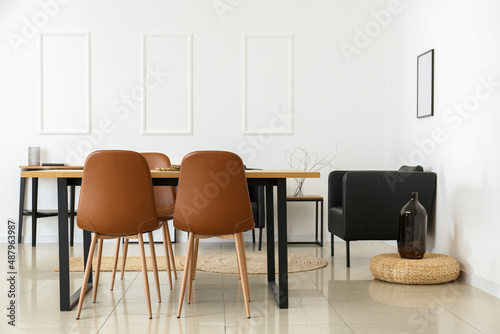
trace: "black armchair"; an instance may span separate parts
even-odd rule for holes
[[[422,168],[409,168],[405,166],[398,171],[334,171],[329,174],[328,189],[328,227],[331,234],[331,255],[334,256],[333,243],[334,235],[346,241],[346,266],[350,268],[350,261],[349,242],[360,240],[397,240],[399,232],[399,213],[402,208],[410,199],[410,192],[419,192],[419,201],[425,208],[429,217],[432,213],[436,184],[436,174],[432,172],[423,172]]]

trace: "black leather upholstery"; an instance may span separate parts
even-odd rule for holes
[[[359,240],[397,240],[399,231],[399,213],[402,208],[410,199],[410,192],[419,192],[419,201],[425,208],[429,216],[433,214],[433,205],[436,186],[436,174],[432,172],[371,171],[334,171],[329,174],[328,189],[328,227],[331,234],[332,246],[331,251],[333,257],[333,236],[335,235],[346,241],[347,268],[350,266],[349,249],[349,242]]]

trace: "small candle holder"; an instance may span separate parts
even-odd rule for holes
[[[40,147],[28,147],[28,165],[31,166],[40,166]]]

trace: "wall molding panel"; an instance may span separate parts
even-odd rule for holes
[[[279,135],[293,135],[294,131],[293,118],[293,103],[294,99],[293,92],[294,71],[293,50],[293,34],[248,34],[243,36],[243,92],[242,96],[243,122],[242,131],[244,135],[274,134]]]
[[[192,34],[142,34],[142,79],[144,95],[142,110],[142,123],[141,130],[143,135],[193,135],[193,39]]]
[[[91,79],[90,46],[90,32],[81,33],[65,33],[41,34],[39,39],[40,67],[40,134],[55,135],[91,134]]]

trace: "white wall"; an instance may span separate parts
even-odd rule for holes
[[[238,152],[249,166],[273,169],[289,169],[283,152],[301,146],[322,157],[335,155],[334,168],[396,168],[404,162],[418,163],[438,173],[436,218],[429,228],[429,250],[449,254],[458,259],[465,273],[464,277],[475,285],[499,296],[500,272],[494,246],[500,229],[496,221],[500,183],[497,123],[499,119],[499,85],[485,86],[482,78],[500,83],[498,35],[500,6],[492,1],[403,1],[399,7],[391,1],[301,1],[297,0],[263,1],[79,1],[27,1],[3,0],[0,4],[0,62],[1,144],[0,240],[5,240],[7,219],[18,217],[19,165],[27,164],[27,146],[42,147],[42,162],[66,162],[79,165],[90,150],[111,148],[166,152],[176,164],[190,151],[200,149],[223,149]],[[58,59],[63,53],[77,50],[81,65],[88,53],[91,65],[88,72],[79,72],[83,79],[68,78],[73,85],[89,83],[89,97],[81,89],[69,91],[68,95],[80,100],[75,116],[84,131],[89,125],[90,135],[40,134],[41,49],[40,35],[90,33],[89,50],[78,39],[75,49],[45,48],[45,64],[61,62],[61,68],[68,68],[76,58]],[[141,88],[142,65],[142,34],[192,35],[192,42],[167,40],[170,51],[177,51],[171,61],[158,50],[159,62],[177,65],[169,70],[158,96],[148,96],[152,114],[164,130],[191,130],[185,119],[166,115],[153,104],[160,101],[188,116],[192,106],[192,135],[150,135],[141,133],[141,105],[124,108],[124,98]],[[270,128],[273,107],[293,110],[293,133],[268,136],[243,134],[243,35],[264,35],[293,36],[293,52],[279,39],[264,40],[248,52],[255,67],[248,72],[250,90],[262,79],[276,80],[276,91],[262,98],[249,92],[249,114],[254,131]],[[435,48],[435,116],[416,120],[416,56]],[[311,237],[313,209],[290,205],[289,210],[290,239]],[[49,180],[41,180],[40,207],[55,208],[55,183]],[[321,180],[306,180],[305,193],[326,195],[328,170],[322,170]],[[39,222],[39,240],[55,241],[56,219],[44,219]],[[276,63],[293,61],[292,70],[266,76],[265,61]],[[270,54],[259,59],[259,47],[270,41]],[[87,125],[83,106],[86,98],[90,103],[91,120]],[[287,95],[290,72],[293,76],[293,105]],[[455,106],[464,105],[474,111],[457,114]],[[46,90],[56,85],[49,75]],[[442,131],[445,137],[433,138],[434,131]],[[60,112],[69,101],[61,99]],[[64,122],[60,130],[73,130]],[[29,241],[31,231],[28,225],[25,232]],[[162,124],[163,116],[174,124]],[[291,180],[288,192],[294,192]]]
[[[435,221],[429,227],[430,251],[448,254],[458,259],[463,270],[465,279],[493,294],[500,296],[500,268],[496,250],[500,228],[498,223],[500,191],[500,159],[498,126],[500,119],[500,70],[498,61],[500,57],[500,46],[497,41],[500,31],[500,3],[492,1],[412,1],[404,2],[405,9],[400,20],[396,21],[388,27],[386,55],[387,147],[387,166],[399,165],[404,161],[421,164],[427,169],[437,172],[438,180]],[[435,88],[434,117],[416,119],[416,68],[417,56],[430,49],[435,49]],[[494,84],[483,84],[491,80]]]
[[[2,163],[0,167],[2,190],[0,194],[0,236],[6,237],[6,219],[18,217],[19,165],[27,164],[27,147],[41,146],[43,162],[66,162],[70,164],[82,164],[86,155],[92,150],[112,148],[164,152],[177,164],[187,152],[202,149],[222,149],[238,152],[248,166],[270,169],[288,169],[284,153],[300,146],[323,158],[336,155],[335,168],[384,168],[385,52],[384,38],[386,28],[374,32],[368,44],[346,57],[340,46],[355,45],[356,31],[374,20],[372,12],[388,7],[388,1],[259,0],[123,1],[42,0],[32,1],[2,0],[0,4],[0,82],[2,122],[1,141]],[[126,104],[127,94],[139,96],[144,72],[142,35],[168,35],[163,46],[148,45],[146,59],[153,68],[160,62],[160,71],[169,73],[147,97],[148,117],[147,130],[184,131],[192,134],[142,134],[141,98]],[[248,49],[248,110],[251,128],[266,135],[243,134],[243,63],[243,43],[245,35],[291,37],[260,39]],[[302,208],[297,205],[289,208],[290,239],[312,237],[314,207]],[[291,133],[268,136],[266,131],[274,123],[272,110],[293,110]],[[40,208],[56,208],[55,182],[43,179],[40,191]],[[324,169],[320,180],[306,180],[305,193],[322,195],[326,198],[328,169]],[[40,241],[55,241],[56,219],[40,219],[38,234]],[[91,130],[89,134],[40,134],[41,88],[43,88],[44,133]],[[49,38],[67,34],[81,34],[70,43],[65,39]],[[25,234],[30,241],[31,228],[26,225]],[[40,33],[47,38],[41,48]],[[259,92],[259,83],[270,88]],[[289,192],[293,193],[293,181],[289,181]],[[86,113],[89,102],[90,122]],[[172,35],[184,36],[178,41]],[[192,113],[192,126],[187,120]]]

